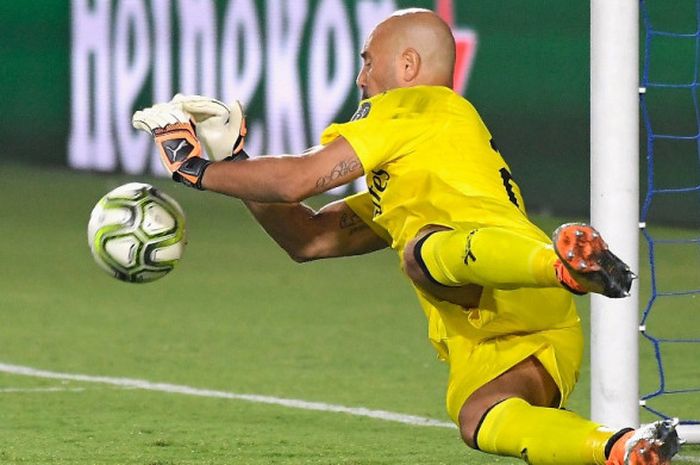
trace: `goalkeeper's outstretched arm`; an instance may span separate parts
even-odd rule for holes
[[[352,181],[363,174],[363,167],[352,146],[342,137],[299,156],[287,155],[261,157],[249,161],[242,151],[246,128],[242,108],[238,102],[228,106],[216,100],[200,96],[185,96],[177,95],[171,102],[160,104],[135,112],[132,118],[132,126],[153,135],[161,156],[161,160],[174,180],[194,188],[210,190],[246,200],[265,202],[282,202],[293,203]],[[200,138],[208,152],[212,161],[202,158],[202,146]]]
[[[342,200],[329,204],[317,211],[297,201],[347,182],[362,174],[362,166],[350,144],[341,139],[325,147],[312,148],[300,156],[266,157],[249,161],[242,150],[246,129],[242,105],[236,101],[229,105],[214,99],[197,95],[186,96],[178,94],[169,103],[159,104],[134,113],[133,126],[153,134],[161,151],[161,160],[174,179],[193,187],[210,190],[241,198],[265,231],[298,263],[323,258],[362,254],[384,248],[388,245]],[[201,150],[200,139],[211,161],[200,158]]]
[[[317,211],[301,203],[264,203],[249,201],[243,201],[258,222],[280,247],[284,249],[296,262],[305,262],[317,259],[364,254],[385,248],[389,245],[380,237],[341,199],[326,205]]]
[[[221,193],[242,199],[263,202],[279,202],[294,203],[352,181],[363,174],[363,167],[352,146],[342,136],[325,146],[320,146],[301,155],[266,156],[248,160],[215,162],[208,165],[201,178],[201,187],[207,190]]]
[[[242,106],[237,102],[227,105],[217,100],[201,96],[187,96],[178,94],[168,103],[158,104],[135,113],[132,119],[135,128],[154,134],[164,166],[173,174],[173,179],[192,187],[210,190],[241,198],[268,234],[294,259],[300,262],[329,257],[363,254],[386,247],[386,242],[378,236],[343,201],[333,202],[317,212],[298,201],[346,183],[363,174],[362,166],[353,149],[342,137],[324,147],[316,147],[299,156],[266,157],[249,160],[242,150],[246,129]],[[203,144],[211,160],[200,158]]]

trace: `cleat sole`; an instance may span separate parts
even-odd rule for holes
[[[574,280],[584,289],[588,292],[595,292],[613,298],[620,298],[629,296],[632,283],[636,276],[625,263],[612,253],[598,231],[589,225],[578,223],[571,223],[560,226],[553,234],[554,249],[558,257]],[[567,253],[561,253],[565,249]]]
[[[625,445],[624,465],[666,465],[671,463],[671,458],[678,453],[683,442],[679,439],[676,428],[679,423],[678,419],[668,419],[659,421],[641,428],[635,432]]]

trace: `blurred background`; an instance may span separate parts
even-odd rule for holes
[[[130,116],[135,109],[169,99],[177,92],[202,94],[228,101],[239,99],[247,106],[250,131],[247,148],[253,154],[299,152],[317,143],[320,132],[330,122],[348,120],[359,102],[354,80],[360,65],[359,52],[366,35],[379,20],[397,8],[414,6],[434,9],[453,25],[460,52],[456,89],[475,104],[499,145],[525,195],[531,212],[586,215],[588,202],[589,19],[588,2],[501,0],[497,2],[445,0],[267,0],[187,0],[61,1],[37,0],[29,2],[0,1],[0,16],[5,19],[0,48],[1,71],[0,130],[5,139],[2,160],[37,165],[67,166],[75,170],[163,175],[148,137],[131,129]]]
[[[427,342],[425,319],[390,250],[358,258],[294,264],[266,237],[238,201],[173,184],[164,174],[150,137],[131,128],[131,114],[139,108],[170,99],[177,92],[214,96],[224,101],[241,100],[247,108],[249,132],[246,147],[252,155],[297,153],[316,143],[324,126],[352,116],[360,96],[354,84],[362,42],[375,24],[399,7],[432,8],[451,24],[459,47],[455,88],[476,106],[509,164],[535,222],[548,232],[564,221],[587,220],[589,209],[589,2],[577,0],[0,0],[0,131],[3,143],[0,171],[0,362],[68,373],[135,378],[238,393],[251,393],[400,412],[448,421],[443,405],[446,371]],[[18,376],[12,369],[0,371],[0,463],[239,464],[369,464],[521,463],[467,451],[452,428],[419,428],[367,419],[218,399],[205,399],[96,386],[92,383]],[[654,392],[663,384],[676,393],[648,401],[649,406],[700,419],[697,310],[700,209],[698,205],[698,55],[697,0],[647,1],[648,23],[677,35],[658,34],[650,43],[647,78],[665,84],[646,93],[647,116],[640,145],[641,195],[645,194],[650,165],[658,187],[681,189],[676,195],[655,195],[646,217],[654,233],[671,240],[643,245],[640,284],[642,301],[656,309],[647,322],[647,332],[679,342],[662,362],[658,345],[641,346],[640,378],[643,393]],[[92,262],[85,236],[90,209],[105,192],[129,181],[148,181],[176,198],[187,214],[189,243],[182,261],[170,276],[148,285],[129,285],[110,278]],[[584,360],[581,379],[567,407],[584,415],[589,411],[590,373]],[[647,137],[651,134],[675,136],[656,141],[654,164],[647,164]],[[577,298],[584,326],[588,328],[588,298]],[[358,183],[334,190],[341,196],[363,187]],[[331,199],[324,197],[310,200],[315,207]],[[643,422],[658,418],[644,411]]]

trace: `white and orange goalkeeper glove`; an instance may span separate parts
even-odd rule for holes
[[[201,157],[202,152],[201,145],[189,116],[185,113],[175,104],[169,103],[165,104],[157,104],[151,107],[135,112],[132,118],[132,124],[135,128],[152,134],[160,153],[161,160],[166,169],[171,173],[173,180],[198,189],[203,189],[201,182],[204,171],[211,162]]]
[[[242,106],[239,102],[234,102],[230,107],[218,100],[197,95],[187,96],[177,94],[170,102],[156,105],[137,112],[132,116],[132,123],[134,127],[152,134],[159,149],[162,163],[171,174],[174,180],[199,189],[203,189],[201,184],[203,173],[211,162],[201,157],[203,144],[211,161],[247,159],[247,155],[243,150],[244,139],[247,131]]]
[[[242,105],[237,101],[227,105],[219,100],[198,95],[188,95],[176,94],[169,103],[178,105],[182,111],[189,115],[195,126],[196,133],[211,160],[215,161],[224,160],[235,160],[248,158],[243,149],[244,140],[247,132],[245,118]]]

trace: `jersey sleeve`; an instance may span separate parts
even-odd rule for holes
[[[415,119],[411,118],[400,105],[386,95],[382,95],[371,99],[361,102],[357,112],[350,122],[332,124],[321,134],[321,144],[326,145],[338,137],[343,137],[350,143],[363,166],[365,174],[382,165],[411,152],[417,135],[422,129]]]
[[[383,239],[388,244],[392,243],[391,237],[387,231],[373,221],[373,214],[374,208],[369,191],[363,191],[347,197],[343,199],[347,206],[367,224],[373,232]]]

